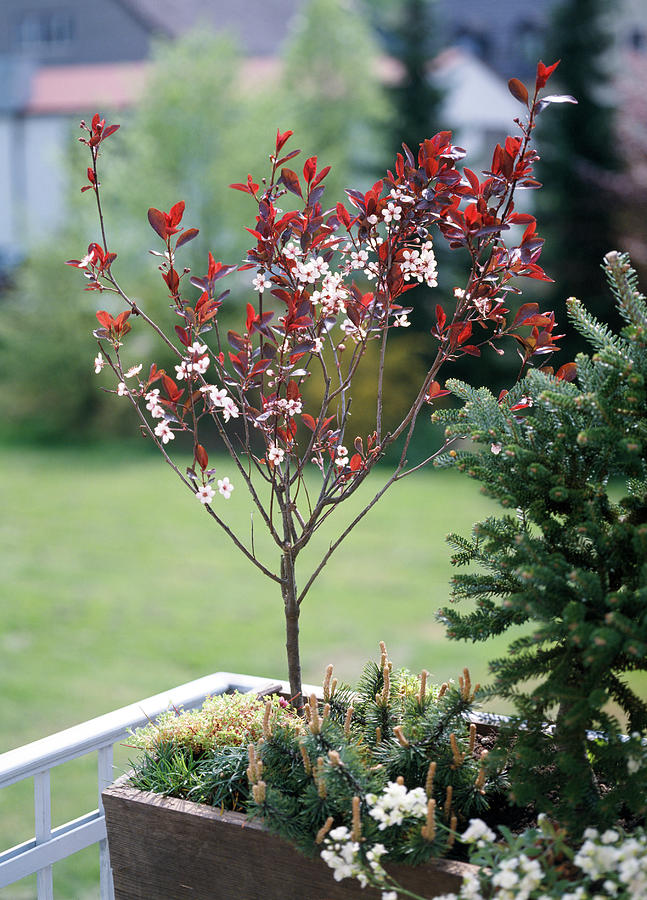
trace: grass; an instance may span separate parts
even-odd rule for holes
[[[156,457],[119,446],[97,449],[0,449],[0,465],[6,476],[0,485],[0,504],[6,513],[0,525],[0,549],[3,578],[0,587],[0,752],[25,743],[210,672],[224,670],[285,678],[282,601],[276,585],[263,578],[228,542],[176,478]],[[471,524],[494,509],[469,479],[434,471],[414,475],[387,494],[333,557],[304,602],[301,621],[304,680],[318,683],[327,662],[334,662],[339,677],[354,681],[367,657],[375,656],[379,640],[386,639],[393,662],[417,670],[426,667],[439,682],[455,676],[468,664],[475,680],[487,680],[487,662],[507,645],[509,638],[486,645],[465,645],[447,641],[433,614],[447,599],[451,567],[443,536],[450,530],[468,534]],[[53,772],[53,804],[55,824],[96,807],[95,760],[92,756]],[[0,792],[0,849],[33,835],[31,784],[23,783]],[[55,896],[61,900],[84,900],[97,896],[97,852],[92,848],[55,867]],[[228,504],[218,496],[214,502],[240,534],[250,534],[250,506],[240,483]],[[34,878],[0,891],[0,900],[29,900],[36,896]],[[322,533],[304,561],[305,574],[339,528]],[[259,528],[254,538],[261,557],[275,568],[275,554]],[[118,752],[117,769],[127,766],[128,750]],[[223,461],[218,470],[236,480],[230,466]],[[340,513],[344,523],[351,516],[350,503]]]

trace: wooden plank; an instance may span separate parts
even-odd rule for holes
[[[119,782],[103,793],[116,900],[149,900],[166,897],[176,900],[314,900],[379,900],[381,891],[362,889],[354,879],[335,882],[331,871],[322,860],[306,858],[283,840],[268,833],[259,822],[248,823],[242,814],[216,810],[205,805],[138,791]],[[393,866],[390,871],[408,888],[430,898],[459,889],[465,871],[474,871],[474,867],[445,859],[416,868]]]

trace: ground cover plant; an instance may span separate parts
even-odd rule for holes
[[[524,369],[556,350],[555,315],[526,303],[510,321],[507,299],[518,278],[547,279],[538,262],[542,244],[533,216],[515,211],[516,189],[539,187],[531,173],[536,154],[531,143],[537,115],[551,102],[573,99],[539,95],[556,67],[539,64],[533,97],[517,79],[510,81],[510,89],[527,111],[516,123],[521,134],[495,147],[491,170],[482,182],[469,168],[457,166],[464,153],[445,131],[422,143],[417,155],[404,145],[394,167],[366,193],[348,189],[351,212],[341,202],[328,209],[322,203],[328,169],[311,156],[304,164],[302,177],[285,165],[300,152],[285,149],[292,133],[278,131],[267,179],[232,185],[253,200],[256,216],[250,232],[255,242],[242,266],[218,263],[210,252],[206,274],[198,277],[176,267],[176,255],[199,231],[182,226],[185,204],[180,200],[167,212],[150,207],[147,217],[165,249],[155,252],[177,322],[173,330],[153,319],[121,286],[114,275],[116,253],[109,245],[102,210],[98,168],[99,150],[118,128],[95,115],[90,125],[81,124],[92,161],[83,190],[95,194],[101,241],[90,243],[86,257],[69,263],[85,271],[89,290],[117,295],[126,307],[116,315],[104,309],[98,312],[96,372],[107,366],[117,378],[116,394],[131,401],[143,430],[211,518],[250,562],[279,588],[284,605],[288,672],[294,704],[302,707],[299,620],[302,602],[335,550],[389,488],[419,469],[408,464],[407,454],[420,412],[446,394],[437,379],[444,364],[466,355],[477,356],[510,336],[518,345]],[[472,267],[465,288],[456,287],[451,307],[437,306],[433,337],[435,357],[399,425],[387,431],[383,421],[384,371],[391,334],[410,323],[403,295],[420,283],[437,283],[432,233],[436,228],[454,249],[466,250]],[[233,532],[213,502],[217,492],[228,500],[236,484],[210,466],[205,436],[207,423],[230,455],[234,472],[250,493],[258,516],[278,549],[279,569],[257,556],[253,527],[248,538]],[[359,489],[373,468],[399,440],[398,460],[390,476],[322,556],[301,587],[297,587],[297,559],[322,524]],[[352,435],[352,383],[372,340],[379,346],[374,432]],[[123,361],[123,341],[136,319],[147,324],[179,360],[173,377],[153,363],[142,378],[143,363],[128,367]],[[219,282],[237,269],[256,273],[250,280],[256,303],[248,303],[241,331],[220,335],[217,313],[228,295]],[[181,431],[191,436],[193,463],[183,472],[171,458],[169,445]],[[313,465],[320,471],[320,487],[309,495],[303,473]],[[507,246],[506,235],[515,224],[524,226],[517,243]],[[320,385],[306,409],[306,381]],[[300,199],[296,209],[282,210],[290,194]]]

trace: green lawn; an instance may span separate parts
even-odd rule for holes
[[[168,468],[155,457],[116,447],[98,450],[0,450],[1,561],[3,577],[0,586],[0,752],[213,671],[224,670],[285,678],[282,601],[276,585],[264,579],[230,544]],[[392,489],[332,558],[302,609],[302,647],[305,681],[318,682],[326,663],[333,662],[340,677],[354,680],[363,662],[376,652],[379,639],[386,639],[393,662],[418,670],[425,666],[439,682],[455,676],[468,664],[475,680],[486,680],[486,662],[504,646],[464,645],[447,641],[433,614],[447,599],[451,569],[443,536],[450,530],[468,533],[471,523],[494,509],[472,481],[455,475],[431,471],[415,475]],[[96,805],[93,757],[53,773],[55,822],[75,817]],[[22,784],[0,792],[0,848],[33,836],[31,784]],[[96,850],[91,849],[54,868],[56,898],[76,900],[98,896],[89,886],[97,876]],[[250,506],[240,484],[228,504],[218,495],[214,501],[232,526],[247,536],[250,526]],[[0,891],[1,900],[25,900],[36,896],[34,880]],[[320,555],[338,527],[321,534],[303,569]],[[274,556],[258,525],[255,536],[257,550],[273,565]],[[231,465],[223,461],[218,470],[236,480]],[[126,766],[127,750],[118,755],[119,767]],[[340,511],[345,523],[351,510]]]

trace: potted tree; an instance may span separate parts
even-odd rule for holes
[[[284,607],[290,702],[304,711],[298,636],[301,604],[335,550],[390,486],[421,467],[407,465],[409,445],[421,411],[448,393],[438,380],[441,367],[465,355],[476,356],[511,336],[521,349],[522,368],[531,367],[556,348],[554,315],[529,302],[511,318],[506,300],[519,278],[547,279],[538,262],[542,245],[533,216],[515,210],[516,189],[539,187],[532,175],[532,138],[537,116],[548,103],[572,98],[539,95],[556,67],[539,64],[533,95],[517,79],[511,79],[510,90],[526,109],[525,120],[516,120],[520,134],[495,147],[491,169],[481,181],[469,168],[458,165],[464,154],[445,131],[422,143],[416,155],[405,145],[394,167],[367,192],[347,190],[351,211],[341,202],[328,210],[322,203],[327,167],[320,167],[315,156],[305,162],[301,176],[286,165],[300,151],[285,149],[292,132],[277,133],[268,176],[257,184],[251,176],[233,187],[247,194],[254,204],[253,246],[241,266],[222,264],[210,254],[205,274],[199,277],[179,268],[176,258],[183,245],[197,237],[198,229],[183,227],[184,203],[179,201],[167,213],[151,207],[147,218],[163,245],[159,268],[169,296],[174,329],[159,323],[117,282],[114,253],[102,214],[98,161],[104,141],[118,130],[96,115],[81,137],[92,156],[85,187],[95,195],[101,235],[82,260],[70,260],[89,280],[86,289],[117,295],[125,306],[118,315],[98,310],[96,372],[108,367],[117,379],[114,393],[132,405],[142,428],[202,507],[240,551],[279,589]],[[455,288],[452,304],[437,305],[432,361],[400,423],[388,430],[384,420],[385,363],[394,331],[410,324],[403,295],[420,283],[437,284],[432,232],[437,228],[452,248],[466,250],[471,267],[464,288]],[[390,474],[298,587],[296,562],[320,525],[360,488],[383,455],[399,441],[397,461]],[[253,541],[232,531],[214,500],[218,494],[225,500],[243,483],[277,549],[278,567],[258,558]],[[375,428],[371,434],[353,436],[349,425],[353,382],[372,342],[377,345]],[[127,366],[122,358],[124,340],[134,321],[145,323],[177,358],[174,375],[153,363],[143,375],[143,365]],[[218,312],[227,295],[218,282],[237,270],[250,272],[250,295],[242,329],[221,334]],[[232,470],[221,478],[211,465],[204,435],[207,422],[229,456]],[[172,441],[182,432],[192,441],[192,461],[184,471],[171,456]],[[321,478],[316,496],[309,493],[304,474],[312,466]],[[505,243],[513,225],[524,226],[517,242]],[[298,198],[297,208],[286,211],[278,207],[291,196]],[[449,447],[452,437],[420,465],[430,463]]]

